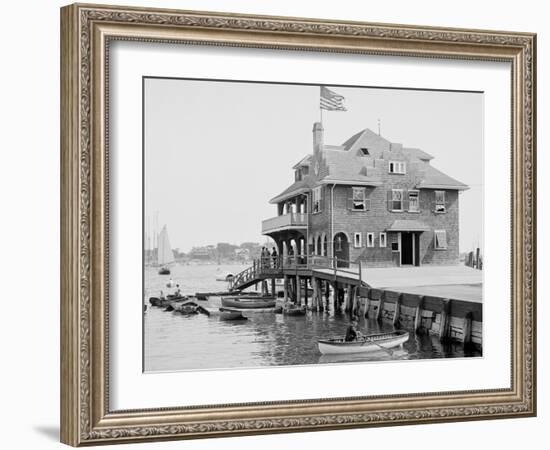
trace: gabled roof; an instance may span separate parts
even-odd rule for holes
[[[423,150],[416,148],[403,148],[403,151],[407,153],[413,157],[423,161],[429,161],[433,159],[434,159],[434,157],[428,153],[423,151]]]
[[[467,185],[445,174],[432,166],[426,163],[423,168],[425,170],[425,174],[420,182],[415,186],[420,189],[447,189],[466,190],[470,188]]]
[[[287,199],[308,191],[313,187],[313,183],[311,177],[308,176],[303,179],[295,182],[290,186],[278,195],[270,200],[269,203],[278,203]]]
[[[330,150],[324,150],[323,155],[328,170],[328,174],[319,181],[326,183],[333,182],[356,182],[376,186],[381,184],[381,180],[378,177],[369,175],[369,171],[367,164],[370,160],[366,158],[359,157],[354,153],[348,151]]]
[[[296,164],[292,167],[292,169],[296,169],[301,166],[308,166],[311,164],[312,156],[310,153],[303,158]]]
[[[342,147],[347,151],[354,151],[362,147],[367,147],[374,145],[380,146],[380,144],[385,147],[389,148],[390,142],[381,136],[375,133],[367,128],[362,130],[351,137],[342,144]]]
[[[430,165],[429,161],[434,157],[419,148],[407,148],[399,144],[392,143],[369,129],[364,129],[353,135],[340,146],[328,145],[323,145],[320,153],[322,170],[317,176],[311,172],[301,180],[294,183],[270,201],[270,203],[277,203],[305,192],[316,186],[324,184],[379,186],[383,184],[388,170],[380,165],[380,160],[388,160],[395,153],[397,158],[404,158],[411,162],[411,167],[415,166],[419,172],[419,180],[415,187],[419,189],[440,189],[467,190],[468,186],[436,169]],[[313,154],[308,154],[292,168],[313,164]],[[370,152],[366,156],[359,150],[366,147]]]

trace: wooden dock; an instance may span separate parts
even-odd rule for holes
[[[334,310],[339,309],[362,317],[390,323],[397,328],[409,328],[416,332],[437,335],[441,340],[450,339],[467,344],[482,344],[482,301],[481,296],[482,272],[465,266],[446,266],[403,268],[365,269],[361,264],[327,257],[298,255],[294,257],[260,258],[249,268],[235,276],[231,289],[242,290],[254,285],[261,285],[262,292],[275,294],[275,279],[284,279],[284,302],[289,301],[298,305],[306,305],[311,311],[329,310],[329,299],[332,298]],[[309,286],[313,294],[308,298]],[[411,282],[420,283],[416,286],[411,286]]]

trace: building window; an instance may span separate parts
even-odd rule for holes
[[[316,213],[321,212],[322,208],[322,202],[321,204],[322,196],[322,186],[321,186],[314,188],[312,192],[312,213]]]
[[[399,251],[399,243],[397,240],[396,242],[392,242],[391,247],[392,251],[397,251],[395,252]]]
[[[393,211],[402,211],[403,209],[403,190],[401,189],[392,189],[391,192],[391,202],[390,209]]]
[[[362,246],[362,235],[360,232],[356,232],[355,234],[354,232],[354,247],[357,248],[361,248]]]
[[[364,147],[360,149],[360,154],[363,156],[368,156],[370,154],[368,148],[364,148]]]
[[[379,235],[379,247],[386,247],[387,245],[387,236],[385,232],[381,232]]]
[[[396,174],[406,174],[406,163],[401,161],[390,161],[389,164],[389,173]]]
[[[367,247],[374,247],[374,233],[369,232],[368,234],[367,232]]]
[[[447,249],[447,243],[446,230],[434,230],[434,248],[440,250]]]
[[[366,192],[364,188],[353,187],[352,190],[351,209],[355,211],[365,211],[368,209],[367,206]]]
[[[408,210],[410,212],[418,212],[419,210],[419,191],[415,190],[411,190],[409,191],[408,192],[409,201]]]
[[[445,191],[435,191],[435,207],[434,211],[437,213],[444,213],[446,212]]]

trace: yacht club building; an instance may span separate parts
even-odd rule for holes
[[[433,157],[420,149],[405,147],[401,144],[391,142],[368,129],[362,130],[340,145],[324,145],[322,124],[318,122],[313,125],[313,152],[304,156],[294,167],[294,183],[269,201],[276,206],[277,216],[263,221],[261,232],[276,241],[280,255],[287,255],[290,247],[295,255],[320,255],[338,259],[340,267],[360,260],[367,267],[416,266],[431,264],[447,265],[459,263],[459,193],[469,187],[431,166]]]

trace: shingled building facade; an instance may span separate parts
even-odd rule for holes
[[[431,166],[432,156],[417,148],[409,148],[397,143],[392,143],[367,128],[338,146],[324,144],[322,123],[315,123],[313,129],[313,153],[307,155],[293,167],[295,182],[269,202],[277,206],[277,216],[263,221],[262,232],[275,240],[281,255],[287,255],[291,246],[293,255],[320,255],[338,259],[340,267],[360,260],[366,267],[415,266],[430,264],[449,265],[459,263],[459,193],[469,187]]]

